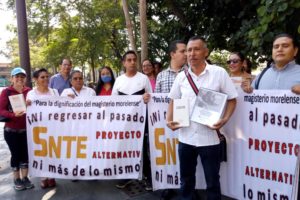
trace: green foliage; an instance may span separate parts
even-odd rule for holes
[[[193,35],[200,35],[207,39],[210,51],[216,50],[220,52],[224,49],[231,51],[240,51],[256,62],[270,60],[272,42],[275,35],[284,32],[290,33],[299,40],[300,36],[300,0],[253,0],[249,1],[241,0],[203,0],[199,1],[191,0],[174,1],[170,0],[147,0],[147,21],[149,36],[149,58],[153,60],[158,59],[166,66],[170,59],[167,53],[168,44],[174,39],[182,39],[186,40]],[[27,0],[28,23],[31,53],[31,62],[34,67],[57,67],[61,57],[70,56],[76,66],[84,66],[95,69],[103,65],[110,65],[117,71],[121,70],[120,55],[129,47],[122,8],[119,0]],[[140,45],[138,4],[136,0],[128,0],[130,13],[134,26],[134,32],[139,50]],[[16,41],[11,41],[11,48],[14,59],[18,54]],[[216,54],[214,62],[220,62],[224,59],[222,54]],[[15,0],[7,0],[9,6],[13,8]]]
[[[225,0],[227,1],[217,0],[213,1],[207,0],[198,1],[190,0],[177,1],[165,0],[151,0],[148,5],[149,9],[148,15],[150,22],[150,30],[152,34],[149,38],[150,47],[152,52],[166,49],[169,42],[175,39],[187,39],[191,36],[197,34],[202,36],[208,40],[209,47],[211,51],[218,49],[225,49],[229,51],[240,51],[256,62],[262,62],[270,59],[272,42],[275,35],[283,32],[287,32],[300,39],[300,20],[299,16],[300,10],[300,0],[292,0],[288,1],[280,0],[259,0],[245,1]],[[159,54],[165,57],[161,59],[165,61],[169,59],[166,54]]]
[[[108,65],[112,67],[117,71],[121,68],[120,59],[124,49],[127,45],[126,35],[124,31],[124,22],[122,10],[120,3],[115,0],[79,0],[75,1],[71,0],[27,0],[28,29],[31,52],[31,63],[33,68],[43,67],[52,68],[57,67],[62,57],[69,57],[73,60],[74,66],[87,66],[93,71],[103,65]],[[12,0],[7,3],[11,6],[14,4]],[[95,79],[95,74],[92,78]]]
[[[253,28],[246,30],[246,34],[252,41],[249,46],[250,50],[254,53],[258,53],[257,57],[262,61],[271,59],[271,46],[274,36],[278,34],[283,32],[287,32],[293,35],[299,40],[300,32],[296,29],[299,29],[300,21],[298,14],[300,11],[300,5],[299,0],[283,1],[261,0],[258,5],[257,14],[257,20],[253,24]],[[259,56],[263,54],[265,56]]]
[[[209,59],[212,63],[222,67],[226,69],[227,70],[228,70],[228,66],[226,62],[228,59],[230,54],[231,53],[225,50],[219,51],[221,50],[216,50],[210,53],[212,54],[209,55]]]

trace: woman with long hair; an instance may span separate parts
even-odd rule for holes
[[[155,69],[153,64],[149,59],[145,59],[142,63],[142,71],[148,78],[151,84],[152,90],[153,91],[155,91],[156,79]]]
[[[51,97],[52,96],[59,96],[58,90],[48,87],[49,81],[49,74],[47,70],[48,69],[42,68],[33,73],[33,78],[36,85],[36,87],[28,93],[26,100],[27,107],[31,105],[33,101]],[[40,185],[42,189],[44,189],[50,187],[55,187],[56,183],[55,179],[51,178],[43,177],[41,180]]]
[[[240,87],[242,82],[246,80],[251,82],[252,81],[252,77],[251,74],[247,73],[244,67],[245,56],[242,53],[238,52],[232,52],[229,57],[228,61],[227,62],[229,68],[230,74],[230,76],[232,80],[237,87]]]
[[[103,66],[99,71],[99,79],[96,88],[96,95],[100,96],[105,95],[111,95],[113,86],[114,86],[115,80],[113,72],[111,68],[107,66]]]

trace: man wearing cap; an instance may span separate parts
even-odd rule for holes
[[[25,100],[27,95],[31,88],[25,86],[26,80],[26,73],[24,69],[18,67],[11,70],[11,86],[3,90],[0,97],[0,115],[8,119],[4,126],[4,138],[10,150],[11,154],[11,160],[10,164],[13,171],[14,181],[14,187],[17,191],[26,189],[30,189],[34,187],[34,186],[27,177],[28,173],[28,160],[27,139],[26,126],[25,111],[13,112],[10,103],[8,96],[17,95],[23,95]]]
[[[57,89],[60,95],[62,93],[64,89],[72,87],[71,86],[69,78],[72,67],[72,63],[70,59],[66,58],[63,58],[60,64],[60,72],[54,75],[50,78],[49,85],[50,88]]]

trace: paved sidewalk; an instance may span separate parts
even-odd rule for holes
[[[106,200],[124,200],[128,199],[133,200],[156,200],[160,199],[161,191],[149,192],[143,191],[134,196],[127,195],[124,191],[116,188],[115,185],[118,182],[115,180],[108,181],[101,180],[83,181],[73,182],[69,180],[57,179],[57,187],[53,189],[48,189],[44,190],[40,188],[39,183],[40,178],[31,178],[32,182],[35,184],[35,188],[30,190],[20,191],[15,191],[13,188],[13,177],[10,168],[10,153],[7,146],[6,142],[4,141],[3,130],[3,123],[0,123],[0,200],[46,200],[46,199],[57,200],[63,199],[64,200]],[[202,200],[204,191],[198,191],[199,194]],[[179,199],[177,195],[171,199],[175,200]],[[229,200],[229,198],[224,197],[223,200]]]

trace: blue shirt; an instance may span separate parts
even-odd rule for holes
[[[65,80],[61,74],[59,73],[54,75],[50,78],[49,85],[49,87],[55,89],[57,89],[59,93],[60,95],[64,89],[69,88],[71,87],[70,82],[70,80],[69,79]]]
[[[270,67],[263,75],[259,83],[258,89],[263,90],[275,89],[284,90],[289,90],[295,85],[300,84],[300,65],[296,64],[294,60],[293,60],[281,69],[276,68],[276,67],[273,62]],[[252,87],[255,88],[255,85],[260,75],[261,74],[259,74],[252,83]]]

